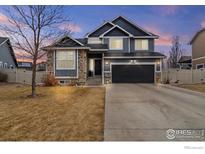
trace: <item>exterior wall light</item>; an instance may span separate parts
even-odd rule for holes
[[[160,64],[160,60],[158,60],[157,63],[158,66]]]
[[[109,63],[109,61],[105,61],[105,64],[108,65]]]

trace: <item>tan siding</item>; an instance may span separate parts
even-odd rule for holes
[[[192,45],[192,55],[193,59],[205,56],[205,31],[204,31],[200,33],[199,34],[195,39]]]
[[[196,65],[199,64],[204,64],[205,67],[205,58],[201,59],[192,61],[192,68],[195,69],[196,69]]]

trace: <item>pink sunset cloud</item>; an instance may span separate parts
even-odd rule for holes
[[[9,21],[9,17],[8,17],[2,13],[0,13],[0,22],[1,24],[10,25],[11,23]]]
[[[147,30],[159,36],[159,39],[156,39],[155,44],[157,45],[166,46],[170,46],[172,43],[172,34],[170,33],[163,32],[161,31],[157,28],[153,26],[148,26],[150,27],[146,27]]]
[[[80,26],[76,24],[72,23],[70,23],[61,25],[60,26],[59,28],[61,29],[68,30],[72,32],[81,32],[82,30]]]
[[[202,21],[200,25],[201,25],[202,28],[205,28],[205,21]]]

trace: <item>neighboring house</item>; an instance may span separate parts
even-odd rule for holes
[[[192,67],[192,57],[190,56],[181,56],[178,62],[178,63],[180,67],[180,69],[191,69]]]
[[[18,68],[21,69],[31,70],[32,68],[32,62],[22,61],[18,61]]]
[[[197,32],[190,42],[190,43],[192,46],[192,68],[195,69],[200,69],[205,67],[205,28]]]
[[[10,42],[9,38],[4,37],[0,37],[0,68],[15,68],[17,67],[17,63],[15,55]]]
[[[60,83],[66,83],[75,82],[78,84],[85,84],[88,77],[95,77],[97,76],[102,78],[102,84],[109,83],[155,83],[161,81],[162,60],[165,56],[162,54],[154,51],[155,46],[154,41],[158,36],[140,27],[124,17],[119,16],[109,22],[109,21],[104,23],[91,32],[87,34],[85,38],[76,39],[66,36],[51,45],[44,48],[47,52],[47,72],[54,75],[58,79]]]

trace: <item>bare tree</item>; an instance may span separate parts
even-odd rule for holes
[[[64,6],[12,6],[7,10],[9,24],[1,25],[1,30],[3,30],[11,39],[15,48],[25,53],[27,57],[32,59],[33,64],[32,73],[32,92],[31,96],[34,97],[36,96],[36,67],[37,61],[45,55],[45,52],[41,48],[46,45],[57,37],[61,35],[67,35],[71,31],[61,28],[69,24],[70,20],[67,16],[64,15]]]
[[[180,37],[178,36],[174,36],[172,42],[171,50],[169,52],[169,60],[168,58],[169,65],[168,63],[169,67],[176,68],[177,68],[179,58],[180,58],[182,54],[182,50],[180,41]]]

